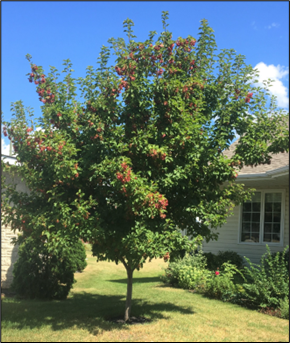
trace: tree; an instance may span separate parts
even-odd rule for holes
[[[217,239],[216,229],[224,223],[235,205],[250,197],[252,190],[244,190],[243,185],[234,183],[238,171],[243,165],[270,163],[272,154],[288,150],[288,137],[283,121],[286,115],[277,109],[274,97],[268,107],[269,92],[266,88],[254,87],[253,80],[257,72],[245,64],[245,57],[237,54],[232,48],[215,55],[216,45],[213,33],[206,20],[202,20],[198,41],[190,36],[174,41],[167,29],[168,12],[162,12],[163,31],[154,43],[155,32],[151,32],[146,42],[135,42],[130,18],[123,22],[128,38],[127,44],[122,38],[109,40],[111,47],[101,47],[99,68],[88,67],[86,78],[73,79],[70,59],[65,61],[64,80],[60,82],[56,68],[52,67],[49,74],[45,75],[42,67],[31,63],[30,83],[34,81],[42,106],[41,131],[34,131],[34,125],[28,126],[22,101],[16,102],[13,108],[15,119],[5,127],[22,164],[19,170],[31,189],[31,195],[20,194],[7,187],[5,207],[7,214],[6,221],[11,222],[13,228],[21,227],[24,235],[40,236],[51,251],[63,246],[72,236],[93,242],[93,253],[98,259],[124,263],[127,273],[127,293],[125,320],[130,319],[133,271],[142,268],[145,261],[155,257],[172,256],[182,249],[191,250],[200,239]],[[231,159],[222,154],[235,137],[235,132],[241,136],[236,152]],[[115,50],[116,66],[107,67],[111,49]],[[182,236],[179,229],[186,229],[192,240]],[[77,100],[77,83],[83,100]],[[9,208],[8,199],[15,204]]]

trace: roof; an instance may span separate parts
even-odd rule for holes
[[[239,171],[239,175],[248,174],[260,174],[275,170],[284,167],[289,166],[289,155],[288,151],[283,153],[274,154],[270,154],[271,158],[271,163],[269,166],[268,164],[260,165],[253,167],[249,166],[245,166]],[[231,158],[234,154],[234,152],[239,141],[239,139],[232,143],[231,145],[227,150],[222,153],[229,158]]]

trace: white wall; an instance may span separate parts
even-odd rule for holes
[[[216,231],[220,233],[219,236],[218,241],[210,241],[209,243],[203,242],[203,252],[211,252],[216,254],[220,251],[232,250],[236,252],[242,256],[248,257],[254,263],[260,263],[260,259],[262,255],[266,252],[266,245],[250,244],[238,244],[239,224],[239,206],[234,207],[234,215],[228,218],[227,223]],[[273,188],[278,189],[286,189],[285,200],[284,232],[283,246],[273,246],[269,245],[271,252],[282,251],[285,246],[289,245],[289,186],[285,187],[275,185],[275,187],[271,187],[271,185],[267,185],[265,188],[269,189]]]
[[[9,225],[5,227],[1,222],[1,288],[9,288],[11,284],[13,277],[12,270],[13,272],[13,264],[17,261],[18,257],[18,246],[14,246],[11,242],[12,238],[17,236],[19,232],[17,231],[14,233]],[[20,192],[24,192],[29,193],[29,189],[21,179],[18,175],[14,179],[13,183],[16,183],[16,190]],[[10,175],[6,173],[3,173],[4,176],[6,176],[6,182],[12,182]],[[1,213],[1,218],[3,218],[4,213]]]

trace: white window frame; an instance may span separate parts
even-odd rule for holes
[[[285,189],[256,189],[255,193],[256,192],[260,192],[261,194],[261,206],[260,225],[259,238],[259,242],[255,243],[256,242],[242,242],[241,240],[242,228],[242,216],[243,204],[239,204],[239,221],[238,240],[238,244],[244,245],[261,246],[269,245],[270,246],[283,246],[284,238],[284,233],[285,211],[285,193],[286,193]],[[267,242],[263,242],[264,226],[264,217],[265,197],[265,193],[280,193],[282,194],[281,207],[281,214],[280,241],[279,243]]]

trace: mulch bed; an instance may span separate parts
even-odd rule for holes
[[[281,317],[281,311],[279,309],[275,309],[268,307],[264,308],[263,308],[259,310],[259,312],[265,314],[278,317]]]
[[[118,324],[128,324],[133,325],[138,324],[142,324],[150,322],[152,322],[152,320],[144,317],[131,317],[129,321],[125,322],[124,318],[118,317],[116,318],[107,319],[107,321],[112,322]]]

